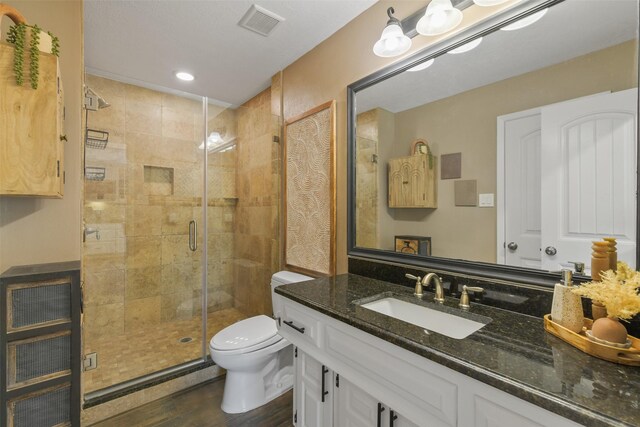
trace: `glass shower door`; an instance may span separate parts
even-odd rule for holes
[[[87,85],[102,97],[104,108],[87,112],[87,137],[85,148],[84,212],[85,238],[83,249],[84,292],[85,296],[84,355],[97,354],[97,367],[84,373],[84,392],[100,390],[187,362],[205,357],[206,340],[203,323],[204,229],[203,200],[206,151],[203,144],[205,129],[203,98],[178,96],[95,76],[87,75]]]

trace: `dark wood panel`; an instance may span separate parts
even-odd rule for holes
[[[147,404],[93,425],[93,427],[206,427],[232,427],[249,426],[272,427],[291,427],[293,392],[291,390],[268,404],[249,412],[242,414],[225,414],[220,408],[223,393],[224,377],[194,387]]]

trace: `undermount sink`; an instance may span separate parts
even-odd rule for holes
[[[359,304],[364,308],[407,322],[455,339],[463,339],[485,326],[488,322],[484,323],[434,309],[425,306],[412,303],[392,297],[386,297],[367,303]]]

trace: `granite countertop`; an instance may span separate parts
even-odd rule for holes
[[[440,309],[468,317],[479,315],[491,318],[491,322],[480,330],[463,339],[455,339],[436,333],[425,334],[423,328],[365,309],[354,303],[377,299],[380,294],[389,293],[409,301],[416,301],[412,288],[352,274],[346,274],[333,277],[279,286],[275,292],[290,299],[417,354],[586,426],[640,426],[640,368],[624,366],[601,360],[583,353],[561,340],[545,332],[542,319],[497,308],[473,303],[468,315],[458,309],[458,299],[448,298]],[[432,305],[433,294],[425,291],[421,304]]]

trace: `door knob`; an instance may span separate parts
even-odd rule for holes
[[[512,242],[508,243],[507,247],[509,250],[513,250],[513,251],[517,250],[518,246],[519,245],[515,242]]]
[[[545,253],[550,256],[552,256],[556,255],[557,251],[555,247],[551,246],[549,246],[545,248]]]

